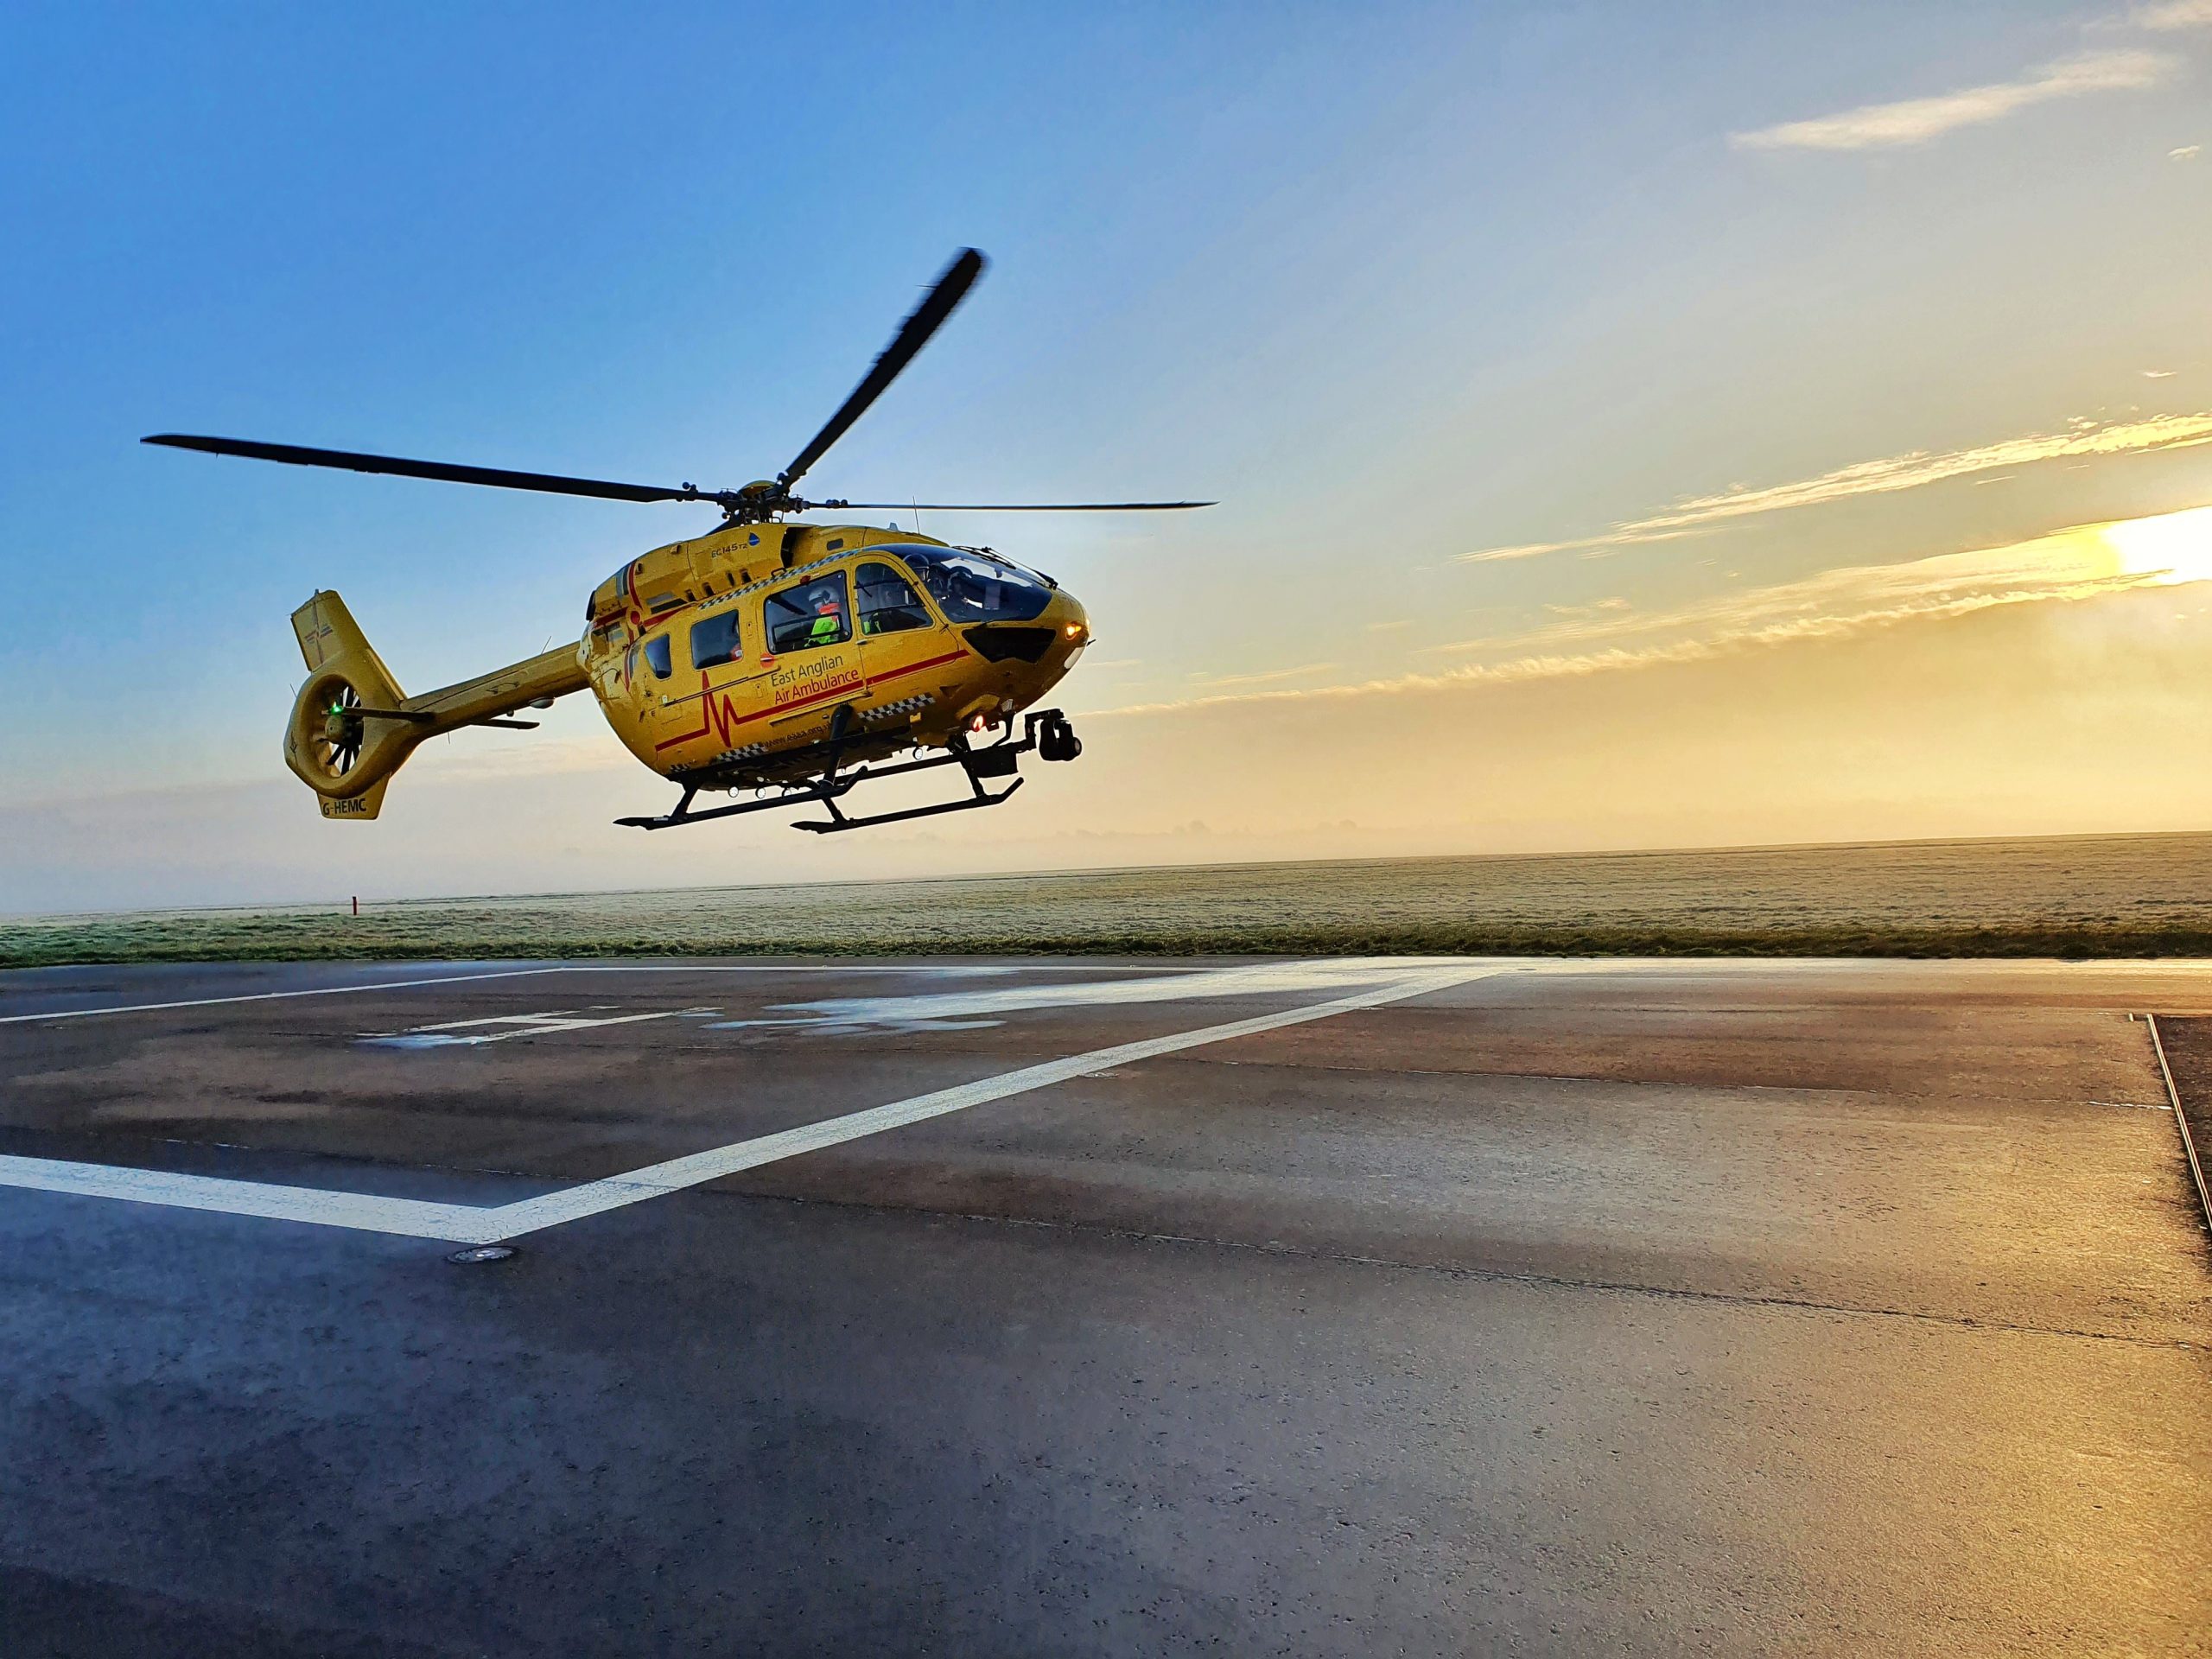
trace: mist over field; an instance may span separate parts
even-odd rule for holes
[[[1935,842],[1691,852],[1200,866],[884,881],[370,903],[358,916],[346,906],[239,908],[0,919],[0,965],[224,958],[462,958],[625,955],[1253,953],[1395,954],[1421,953],[2110,956],[2212,953],[2212,835]]]

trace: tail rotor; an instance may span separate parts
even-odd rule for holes
[[[362,701],[353,684],[341,682],[335,693],[326,696],[322,734],[313,741],[312,751],[316,763],[334,779],[344,778],[359,760],[365,733],[361,714]]]

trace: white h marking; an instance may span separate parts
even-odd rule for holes
[[[489,1016],[416,1027],[401,1033],[365,1033],[358,1039],[365,1043],[409,1048],[484,1045],[530,1036],[658,1020],[685,1014],[712,1014],[719,1010],[692,1008],[595,1018],[572,1011]],[[505,1026],[513,1028],[457,1036],[453,1033]]]

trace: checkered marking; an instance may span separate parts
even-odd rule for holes
[[[937,699],[933,694],[919,694],[863,711],[861,716],[863,721],[874,721],[910,715],[930,707]]]

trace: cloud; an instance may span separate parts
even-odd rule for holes
[[[2160,31],[2172,31],[2197,27],[2212,27],[2212,0],[2161,0],[2160,3],[2143,7],[2130,14],[2127,21],[2137,27]]]
[[[2018,80],[1989,84],[1931,97],[1866,105],[1833,115],[1790,122],[1730,137],[1738,149],[1850,150],[1921,144],[1961,128],[1991,123],[2036,104],[2101,92],[2144,88],[2158,83],[2177,66],[2174,58],[2142,50],[2113,50],[2085,54],[2046,66]],[[2192,2],[2158,10],[2179,12]],[[2150,23],[2154,28],[2183,26]]]
[[[2183,162],[2194,159],[2201,154],[2202,146],[2196,143],[2175,148],[2168,152],[2169,159],[2179,162]]]
[[[1707,644],[1729,644],[1849,631],[1907,615],[1955,613],[1997,603],[2091,597],[2110,590],[2212,578],[2212,507],[2139,519],[2067,528],[2019,543],[1886,564],[1839,567],[1802,580],[1723,595],[1665,612],[1640,615],[1584,611],[1509,641],[1476,640],[1438,650],[1530,649],[1674,632],[1693,633]]]
[[[1338,666],[1334,662],[1319,662],[1287,669],[1268,671],[1224,676],[1192,676],[1201,680],[1205,690],[1266,683],[1326,671]]]
[[[1597,539],[1559,542],[1542,542],[1503,545],[1454,556],[1454,563],[1477,563],[1515,560],[1601,544]]]
[[[1946,452],[1917,451],[1849,465],[1806,480],[1758,488],[1739,487],[1681,501],[1664,512],[1615,524],[1600,536],[1492,548],[1456,556],[1457,563],[1482,563],[1522,558],[1565,550],[1608,549],[1675,539],[1738,518],[1914,488],[1969,474],[2055,459],[2152,452],[2212,443],[2212,411],[2118,423],[2076,419],[2063,432],[2029,435],[1984,446]]]
[[[1798,581],[1719,596],[1657,613],[1627,613],[1598,607],[1520,635],[1470,640],[1432,652],[1490,652],[1500,660],[1350,685],[1244,692],[1132,706],[1106,712],[1122,716],[1236,702],[1356,696],[1383,691],[1580,677],[1655,665],[1705,661],[1752,647],[1846,636],[1906,620],[1952,618],[2001,606],[2087,600],[2139,588],[2212,581],[2212,506],[2139,519],[2070,527],[2022,543],[1886,564],[1836,568]]]

